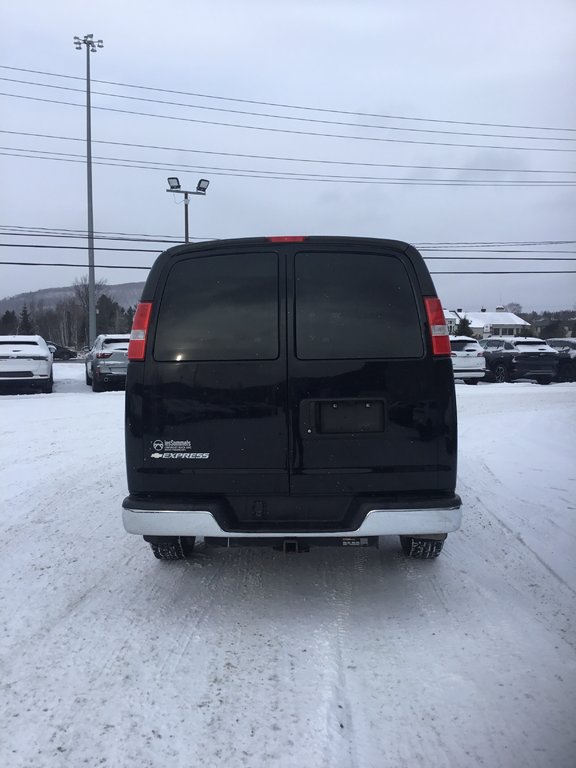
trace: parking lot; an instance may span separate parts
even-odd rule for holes
[[[51,766],[266,766],[338,767],[489,766],[493,768],[571,768],[576,748],[572,717],[576,707],[575,562],[576,534],[576,384],[457,384],[460,448],[458,490],[463,500],[463,528],[450,536],[438,561],[404,560],[396,539],[383,540],[379,550],[313,550],[309,554],[285,555],[266,549],[200,550],[193,561],[171,564],[157,562],[140,538],[123,533],[120,504],[126,492],[123,447],[123,392],[94,393],[84,382],[84,365],[68,361],[54,366],[54,394],[0,396],[1,652],[2,686],[0,764],[14,768]]]

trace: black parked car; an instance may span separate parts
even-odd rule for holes
[[[63,346],[57,344],[51,341],[46,341],[48,346],[53,355],[53,360],[68,360],[77,357],[77,353],[73,350]]]
[[[551,338],[546,340],[550,346],[558,352],[559,358],[558,380],[564,382],[572,382],[576,381],[576,338]]]
[[[500,383],[512,381],[523,378],[533,379],[542,384],[548,384],[556,377],[558,370],[558,353],[548,345],[545,340],[529,337],[492,337],[478,341],[484,349],[488,372],[486,378]]]
[[[455,494],[457,450],[456,403],[450,344],[440,301],[421,255],[407,243],[385,240],[331,237],[291,237],[226,240],[174,247],[159,256],[149,275],[133,322],[126,387],[126,454],[129,495],[123,502],[125,530],[144,536],[159,559],[185,558],[199,535],[208,545],[269,543],[290,552],[326,543],[360,546],[376,544],[380,535],[399,534],[405,554],[422,558],[438,556],[447,534],[460,526],[460,498]]]

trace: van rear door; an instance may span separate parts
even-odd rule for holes
[[[311,243],[292,253],[288,262],[289,319],[288,396],[291,416],[290,489],[293,495],[335,494],[360,495],[433,491],[454,488],[456,460],[455,411],[453,375],[450,356],[433,357],[423,294],[415,266],[428,279],[427,292],[434,289],[419,254],[366,244]]]
[[[144,471],[156,475],[154,485],[157,491],[218,495],[288,493],[288,435],[286,402],[285,261],[274,249],[260,247],[225,249],[217,245],[213,248],[195,249],[169,261],[160,277],[153,301],[152,327],[155,331],[150,355],[145,362],[143,412],[142,422],[147,432],[144,438]]]

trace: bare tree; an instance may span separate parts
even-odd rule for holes
[[[83,276],[79,279],[75,279],[73,285],[74,294],[84,312],[87,314],[89,305],[89,282],[87,276]],[[99,297],[105,293],[107,282],[106,279],[95,281],[95,298],[98,302]]]
[[[89,283],[87,275],[75,280],[73,284],[74,295],[81,310],[83,321],[78,324],[77,341],[77,346],[81,347],[89,343],[88,334],[89,291]],[[105,293],[107,280],[99,280],[95,282],[95,298],[97,303],[99,298]]]

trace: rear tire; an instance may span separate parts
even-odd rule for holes
[[[478,383],[478,379],[465,379],[464,382],[465,384],[470,385],[477,385]]]
[[[540,377],[536,379],[537,383],[541,385],[547,385],[551,383],[552,379],[551,377]]]
[[[92,380],[92,388],[93,392],[100,392],[104,391],[105,387],[101,382],[97,380],[95,376],[94,376]]]
[[[86,385],[91,386],[92,382],[92,378],[89,376],[87,367],[86,369],[85,367],[85,377]]]
[[[192,555],[195,542],[195,537],[156,537],[156,540],[149,542],[155,558],[165,561],[173,561],[186,559]]]
[[[400,536],[400,540],[403,552],[407,556],[414,559],[432,559],[438,557],[442,550],[444,544],[444,540],[430,539],[407,536]]]
[[[494,370],[494,378],[496,383],[503,383],[509,381],[509,374],[508,370],[505,365],[501,364],[497,364]]]
[[[52,375],[51,375],[49,380],[45,383],[43,384],[42,388],[42,392],[49,394],[53,392],[53,379]]]

